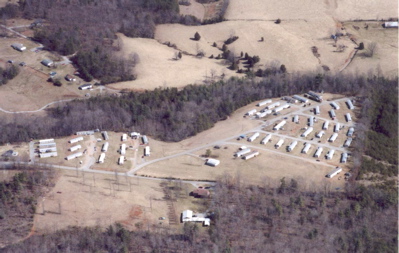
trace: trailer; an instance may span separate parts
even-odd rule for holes
[[[343,146],[345,147],[349,147],[351,145],[352,139],[353,138],[347,138],[347,139],[344,144]]]
[[[322,137],[325,133],[323,130],[319,132],[316,134],[317,139],[318,138],[322,138]]]
[[[308,119],[308,126],[312,127],[314,124],[314,118],[315,120],[314,116],[310,116]]]
[[[43,140],[39,140],[39,144],[55,143],[53,142],[55,142],[54,139],[41,139]]]
[[[328,141],[330,142],[334,142],[338,136],[338,133],[333,133],[333,134],[329,139]]]
[[[342,153],[341,156],[340,163],[346,163],[347,162],[348,154],[346,153]]]
[[[268,113],[266,112],[259,112],[256,114],[256,118],[261,118],[265,117]]]
[[[335,110],[339,110],[340,108],[340,106],[335,102],[331,102],[330,104]]]
[[[56,143],[52,142],[54,143],[47,143],[39,144],[38,147],[40,148],[51,147],[55,147],[56,145]]]
[[[105,142],[102,147],[102,151],[101,149],[102,152],[107,152],[109,145],[109,143],[107,142]]]
[[[58,156],[58,153],[56,152],[50,152],[48,153],[41,153],[39,154],[39,158],[45,158],[54,157]]]
[[[118,160],[118,164],[121,165],[125,164],[124,163],[125,157],[124,156],[120,156]]]
[[[347,135],[348,137],[352,137],[354,133],[354,127],[350,127],[348,130]]]
[[[278,149],[284,144],[284,139],[280,139],[275,145],[275,148]]]
[[[98,163],[104,163],[105,157],[105,153],[101,153],[98,159]]]
[[[101,132],[104,139],[105,140],[109,140],[109,137],[107,131],[103,131]]]
[[[151,151],[150,150],[150,146],[146,146],[144,149],[144,156],[150,156]]]
[[[149,141],[146,135],[143,135],[141,138],[144,145],[148,144],[149,142]]]
[[[331,178],[335,176],[341,172],[342,170],[342,168],[338,167],[326,175],[327,178]]]
[[[284,120],[282,121],[276,125],[273,129],[274,130],[280,130],[286,123],[286,121]]]
[[[270,99],[262,101],[257,104],[258,107],[265,105],[272,102],[272,101],[273,100]]]
[[[72,154],[66,157],[65,159],[67,160],[71,160],[76,158],[79,157],[83,156],[83,153],[82,152],[78,152],[73,154]]]
[[[351,100],[349,98],[346,102],[346,104],[348,108],[348,109],[353,110],[354,108],[354,106]]]
[[[341,128],[340,123],[336,123],[334,127],[334,132],[337,133],[339,132],[340,128]]]
[[[298,142],[297,141],[293,141],[287,148],[287,151],[290,152],[295,148]]]
[[[214,167],[218,166],[220,164],[220,160],[214,159],[207,159],[205,165],[211,166]]]
[[[94,135],[95,131],[91,130],[87,131],[80,131],[76,132],[76,135]]]
[[[123,133],[125,134],[122,134],[121,139],[121,141],[126,141],[127,139],[127,134]]]
[[[310,143],[306,143],[304,146],[304,147],[301,152],[302,153],[308,154],[307,153],[309,150],[311,146],[311,144]]]
[[[126,153],[126,144],[121,144],[120,150],[120,154],[123,155],[127,154]]]
[[[269,142],[270,138],[271,140],[272,135],[270,134],[267,135],[267,136],[262,139],[260,143],[263,144],[267,144],[265,143]]]
[[[312,99],[317,101],[318,102],[322,102],[322,100],[323,100],[321,95],[319,95],[315,92],[314,91],[311,91],[307,92],[308,97],[310,97]]]
[[[293,97],[294,99],[299,101],[303,103],[308,103],[309,100],[303,97],[298,95],[294,95]]]
[[[258,151],[254,151],[250,153],[249,153],[246,155],[242,157],[242,159],[247,160],[248,160],[255,157],[259,155],[259,152]]]
[[[249,111],[244,115],[248,116],[251,116],[255,114],[257,111],[256,109],[253,109]]]
[[[297,124],[299,124],[299,116],[297,115],[296,114],[293,118],[293,122]]]
[[[313,131],[313,127],[309,127],[308,130],[307,128],[305,132],[301,134],[301,137],[306,137]]]
[[[278,112],[284,110],[282,109],[286,109],[290,107],[290,104],[286,103],[286,104],[279,106],[274,109],[273,108],[273,112]]]
[[[246,148],[244,149],[243,149],[239,151],[234,154],[235,157],[241,157],[243,155],[247,154],[251,152],[251,149],[247,148]]]
[[[246,140],[249,142],[253,142],[256,138],[258,138],[260,134],[258,133],[260,132],[257,132],[255,133],[250,137]]]
[[[272,113],[272,110],[269,110],[265,108],[261,110],[261,113],[265,113],[267,115]]]
[[[346,113],[345,116],[347,122],[353,121],[352,120],[350,113]]]
[[[137,139],[140,135],[140,133],[136,132],[131,132],[130,135],[132,138]]]
[[[335,119],[336,115],[334,110],[332,108],[329,112],[331,118],[334,119]]]
[[[314,156],[314,157],[319,158],[322,152],[323,152],[323,148],[322,147],[318,147],[318,148],[315,153]]]
[[[74,143],[78,143],[76,142],[83,141],[84,140],[83,136],[81,136],[70,140],[69,143],[73,144]]]
[[[269,109],[269,110],[274,108],[278,106],[280,106],[280,102],[276,102],[272,104],[271,104],[265,108],[268,109]]]
[[[329,125],[329,121],[325,121],[323,124],[322,129],[324,130],[328,130]]]
[[[320,107],[318,106],[316,106],[314,110],[314,114],[317,115],[321,114],[320,113]]]
[[[326,159],[329,160],[331,160],[335,152],[335,151],[336,150],[333,149],[329,150],[329,151],[326,155]]]
[[[76,145],[71,147],[70,146],[69,151],[74,152],[82,148],[81,145]]]

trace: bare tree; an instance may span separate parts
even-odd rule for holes
[[[372,43],[368,43],[366,47],[366,51],[364,52],[364,56],[369,57],[373,57],[377,50],[377,43],[375,42],[370,42]]]

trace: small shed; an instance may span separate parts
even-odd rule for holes
[[[70,82],[72,82],[76,81],[76,78],[73,76],[69,74],[68,73],[65,77],[66,80]]]
[[[196,189],[197,190],[192,191],[190,195],[194,196],[196,198],[208,198],[210,196],[210,192],[206,189],[202,188],[204,187],[201,187],[201,186]]]
[[[41,61],[41,65],[42,64],[47,67],[52,67],[50,66],[54,65],[54,62],[48,59],[45,59]]]
[[[13,48],[18,51],[22,52],[26,50],[26,48],[23,44],[19,43],[14,43],[10,46]]]

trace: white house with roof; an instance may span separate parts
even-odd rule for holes
[[[182,216],[181,218],[183,223],[186,222],[203,222],[204,227],[205,226],[209,226],[210,224],[210,218],[206,218],[206,214],[202,213],[195,213],[191,210],[186,210],[182,212]]]

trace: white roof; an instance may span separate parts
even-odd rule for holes
[[[185,212],[184,210],[182,214],[182,218],[183,220],[187,219],[191,219],[193,215],[193,211],[189,210],[185,210]]]

